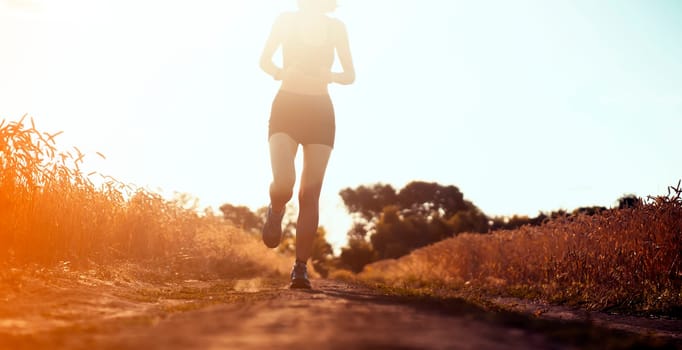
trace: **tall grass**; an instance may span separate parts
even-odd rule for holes
[[[616,308],[631,311],[648,311],[679,312],[682,301],[682,190],[679,185],[670,188],[668,195],[648,199],[635,208],[608,210],[592,216],[582,215],[555,219],[537,227],[526,226],[516,230],[498,231],[491,234],[463,234],[416,251],[398,260],[384,261],[369,265],[360,277],[398,287],[473,291],[530,298],[541,298],[552,302],[577,304],[594,309]]]
[[[27,123],[25,117],[15,122],[1,121],[0,126],[0,265],[38,264],[47,265],[67,261],[73,265],[93,263],[104,264],[123,261],[154,262],[177,270],[212,271],[224,275],[241,275],[269,273],[284,273],[290,266],[290,262],[266,249],[251,235],[229,225],[209,211],[201,213],[194,207],[187,208],[186,199],[167,200],[156,194],[95,173],[83,174],[81,167],[85,156],[75,147],[70,151],[59,151],[54,138],[60,133],[52,134],[37,131],[32,118]],[[94,185],[93,179],[101,179],[100,184]]]

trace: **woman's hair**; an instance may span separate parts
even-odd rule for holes
[[[337,5],[337,0],[298,0],[298,5],[299,9],[303,10],[319,12],[325,13],[332,12],[336,9]]]

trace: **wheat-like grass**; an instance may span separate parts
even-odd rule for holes
[[[619,308],[634,311],[677,311],[682,304],[682,201],[680,197],[682,190],[679,185],[670,188],[669,195],[652,198],[636,208],[608,210],[592,216],[582,215],[554,219],[540,226],[525,226],[517,230],[498,231],[491,234],[463,234],[418,250],[400,259],[375,263],[366,267],[360,278],[400,287],[461,290],[477,290],[481,292],[543,299],[554,302],[579,304],[593,309]]]
[[[290,259],[282,257],[266,249],[254,236],[237,229],[209,211],[199,212],[196,207],[187,207],[187,198],[168,200],[155,193],[95,173],[83,174],[81,168],[85,155],[77,148],[67,151],[59,151],[54,140],[61,132],[51,134],[37,131],[32,118],[27,123],[25,115],[20,121],[0,122],[0,264],[16,266],[24,264],[49,265],[67,261],[72,266],[91,263],[106,264],[123,261],[151,262],[174,271],[218,274],[222,276],[260,276],[270,274],[283,274],[290,266]],[[91,179],[101,177],[101,184],[95,185]]]

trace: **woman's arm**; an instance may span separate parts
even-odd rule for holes
[[[332,73],[331,81],[336,83],[345,85],[354,83],[355,77],[355,71],[350,48],[349,41],[345,25],[341,22],[339,22],[336,44],[336,49],[343,71],[340,73]]]
[[[275,21],[265,45],[260,58],[260,68],[276,80],[281,80],[281,75],[282,69],[273,63],[273,56],[281,44],[285,25],[284,15],[280,15]]]

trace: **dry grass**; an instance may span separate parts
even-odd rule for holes
[[[95,173],[83,174],[80,169],[84,156],[77,148],[64,152],[57,149],[54,139],[57,134],[39,133],[31,119],[28,124],[23,117],[19,122],[0,122],[0,266],[25,266],[32,263],[41,266],[82,266],[96,264],[112,264],[124,261],[165,268],[170,273],[186,273],[241,277],[287,273],[292,261],[265,248],[257,238],[227,224],[221,218],[208,211],[202,213],[194,207],[187,207],[187,199],[167,200],[156,194]],[[102,180],[96,186],[91,179]]]
[[[360,276],[363,280],[374,281],[393,287],[427,290],[454,290],[529,298],[538,298],[557,303],[577,304],[592,309],[616,309],[634,312],[651,312],[678,313],[682,304],[682,205],[680,184],[666,196],[651,198],[637,208],[606,211],[594,216],[583,215],[555,219],[539,227],[526,226],[516,230],[495,232],[491,234],[463,234],[416,251],[398,260],[384,261],[369,265]]]

